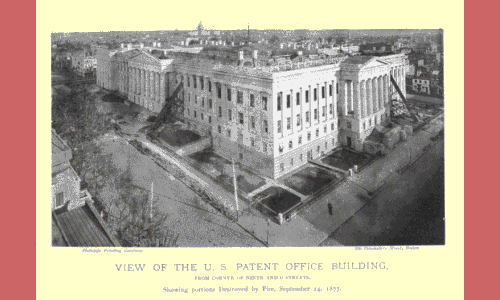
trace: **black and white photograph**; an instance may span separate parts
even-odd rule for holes
[[[433,29],[255,29],[244,19],[232,29],[217,29],[210,23],[193,19],[191,28],[145,31],[51,32],[51,247],[177,247],[181,248],[446,246],[444,151],[444,51],[445,29]]]

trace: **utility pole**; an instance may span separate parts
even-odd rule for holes
[[[267,245],[269,248],[269,241],[270,225],[270,221],[268,217],[267,220]]]
[[[235,166],[234,159],[232,159],[233,178],[234,191],[236,207],[237,218],[237,222],[239,218],[238,206],[238,202],[237,187],[237,182],[236,177]]]
[[[154,182],[152,179],[151,185],[150,202],[150,222],[152,222],[152,218],[153,218],[152,214],[153,210],[153,202],[154,196],[153,192],[154,186]]]

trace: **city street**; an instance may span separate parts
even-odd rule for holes
[[[103,142],[104,147],[108,153],[112,153],[114,161],[120,169],[125,170],[129,164],[132,171],[133,184],[150,191],[151,182],[155,182],[153,187],[155,200],[159,202],[159,209],[168,215],[165,225],[169,230],[179,235],[177,246],[182,247],[256,247],[265,246],[250,234],[199,198],[199,196],[156,164],[148,157],[142,154],[120,137],[114,134],[108,134]]]
[[[356,213],[352,217],[320,244],[322,246],[395,245],[445,245],[444,196],[444,141],[440,140],[432,148],[413,164],[404,170],[399,180],[390,185]]]

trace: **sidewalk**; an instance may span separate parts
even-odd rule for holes
[[[398,171],[405,166],[413,162],[421,156],[426,147],[432,143],[430,138],[438,133],[443,127],[443,116],[440,116],[413,135],[408,137],[407,141],[397,145],[395,149],[385,156],[377,160],[365,168],[359,173],[349,179],[367,190],[372,191],[376,191],[393,181],[399,176]]]
[[[365,205],[372,202],[372,196],[368,194],[368,191],[377,193],[382,192],[387,186],[401,178],[400,170],[411,162],[415,162],[420,156],[426,153],[425,150],[432,142],[430,138],[438,133],[443,127],[443,116],[439,116],[421,130],[413,135],[409,137],[408,141],[400,144],[389,154],[373,162],[367,166],[359,173],[347,178],[340,186],[306,209],[299,214],[317,229],[329,235],[343,224]],[[333,207],[333,216],[329,216],[327,205],[328,201]],[[328,245],[341,245],[333,242]]]
[[[268,230],[269,232],[269,242],[270,246],[316,246],[329,235],[317,229],[301,217],[296,216],[293,221],[280,225],[270,221],[268,226],[266,218],[243,201],[239,201],[239,217],[237,223],[241,225],[244,229],[255,236],[266,244],[268,240]],[[182,161],[176,159],[168,155],[160,148],[146,140],[142,134],[138,139],[146,146],[155,152],[159,154],[165,159],[174,164],[181,169],[192,178],[197,178],[196,175],[189,172]],[[198,180],[204,187],[208,183]]]

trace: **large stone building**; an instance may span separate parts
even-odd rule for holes
[[[343,56],[333,57],[303,54],[301,50],[293,54],[279,57],[252,45],[233,48],[217,53],[207,51],[199,54],[187,54],[166,52],[157,53],[139,50],[122,50],[111,52],[106,49],[100,49],[97,83],[105,88],[119,91],[131,101],[158,113],[181,80],[185,84],[180,96],[184,102],[184,120],[194,131],[212,136],[214,151],[225,158],[233,158],[271,178],[277,178],[307,163],[308,159],[316,158],[342,144],[363,152],[364,141],[377,125],[390,122],[390,97],[395,91],[391,85],[389,75],[393,76],[405,94],[405,54],[400,54],[380,57],[358,56],[353,57]]]

